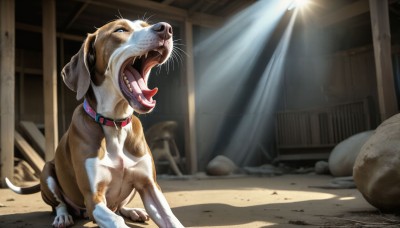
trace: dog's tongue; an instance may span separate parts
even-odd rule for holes
[[[143,78],[138,71],[131,66],[128,66],[125,70],[124,72],[130,82],[134,94],[139,96],[142,94],[145,99],[149,102],[151,103],[156,102],[151,98],[157,93],[158,89],[159,88],[155,88],[151,90],[150,90],[147,85]]]

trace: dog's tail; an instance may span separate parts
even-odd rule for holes
[[[29,187],[21,187],[15,186],[6,176],[5,181],[7,186],[14,192],[18,194],[31,194],[35,193],[40,192],[40,183],[37,184]]]

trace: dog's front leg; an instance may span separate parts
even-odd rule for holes
[[[157,185],[153,182],[148,184],[142,188],[138,190],[147,212],[156,224],[160,227],[184,227],[180,222],[175,216],[171,210],[169,205],[167,201],[162,193],[159,189]]]
[[[128,228],[123,218],[112,211],[107,207],[106,197],[105,197],[107,190],[108,185],[111,179],[111,174],[109,173],[107,168],[102,167],[98,165],[99,160],[97,158],[93,158],[87,160],[85,165],[89,180],[90,186],[85,192],[84,196],[86,205],[90,218],[96,222],[101,228]]]
[[[166,199],[159,188],[159,187],[155,181],[155,176],[152,172],[153,162],[149,156],[148,159],[144,159],[139,163],[138,163],[134,172],[133,173],[133,177],[135,180],[135,188],[139,194],[141,198],[147,212],[153,221],[160,227],[164,228],[169,227],[184,227],[180,222],[175,216],[171,210],[169,205]]]

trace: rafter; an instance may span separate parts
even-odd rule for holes
[[[192,24],[201,26],[206,27],[218,27],[224,22],[224,18],[207,14],[193,12],[190,16],[188,10],[183,9],[156,2],[145,0],[134,0],[136,1],[128,0],[116,0],[111,3],[105,0],[92,1],[91,4],[116,9],[120,9],[122,5],[126,5],[150,10],[156,12],[161,15],[169,16],[178,21],[184,22],[184,21],[188,20],[192,22]],[[89,0],[75,0],[81,2],[86,2]],[[125,9],[128,11],[130,9]]]
[[[365,13],[369,11],[369,5],[368,1],[363,0],[359,0],[359,1],[346,5],[343,7],[335,11],[334,12],[322,17],[318,20],[319,25],[322,27],[333,25],[359,15]]]

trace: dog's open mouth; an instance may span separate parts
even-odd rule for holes
[[[140,112],[148,112],[152,110],[155,106],[156,102],[152,97],[158,92],[158,88],[149,89],[147,85],[150,71],[155,66],[162,63],[166,58],[166,52],[165,48],[160,48],[149,51],[145,54],[141,56],[137,56],[129,58],[125,61],[121,68],[119,79],[120,88],[123,94],[133,108],[136,104]]]

